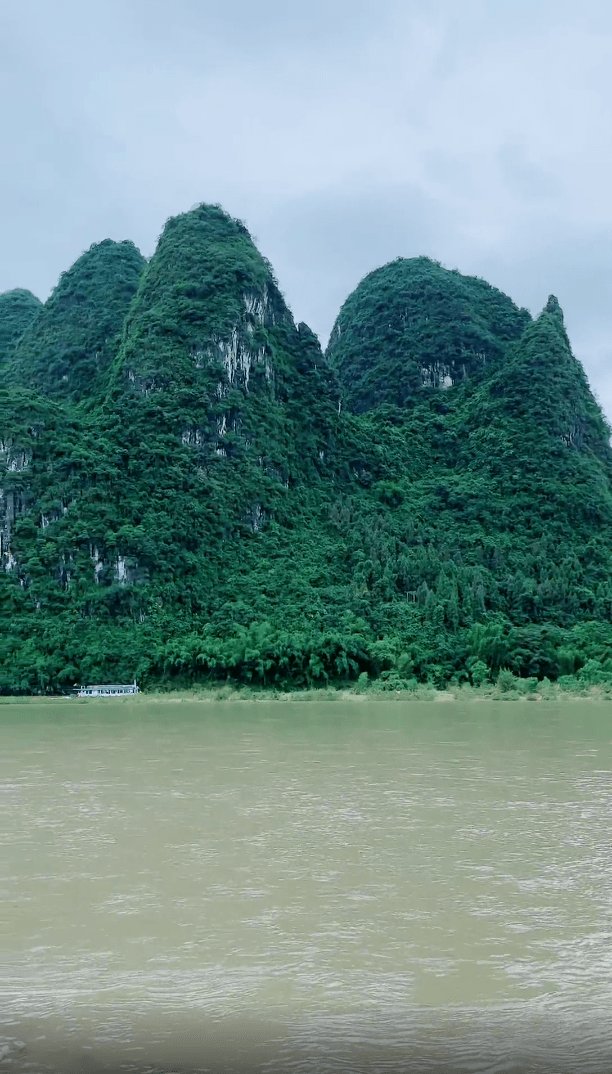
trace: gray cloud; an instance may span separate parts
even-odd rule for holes
[[[485,0],[270,0],[94,0],[22,0],[0,12],[0,81],[4,159],[0,182],[3,244],[0,260],[0,289],[24,285],[45,298],[60,274],[93,240],[131,237],[150,255],[165,218],[202,200],[217,201],[246,221],[273,265],[295,314],[325,337],[344,298],[366,272],[394,256],[427,253],[453,268],[482,275],[537,313],[551,291],[559,296],[574,345],[608,413],[612,416],[612,220],[608,184],[612,153],[612,10],[608,3],[534,0],[495,5]]]

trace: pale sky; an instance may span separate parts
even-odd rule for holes
[[[46,298],[61,273],[95,240],[131,238],[149,257],[165,219],[202,201],[217,202],[244,221],[272,265],[297,320],[305,320],[325,342],[342,301],[367,272],[397,256],[428,255],[463,272],[482,276],[537,314],[552,291],[560,299],[574,349],[609,417],[612,413],[612,4],[593,0],[307,0],[7,0],[0,8],[0,93],[4,155],[0,178],[0,291],[21,285]]]

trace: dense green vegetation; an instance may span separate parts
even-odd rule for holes
[[[347,405],[359,414],[378,404],[387,403],[401,407],[426,398],[443,387],[469,379],[476,382],[503,362],[509,342],[519,339],[531,317],[525,309],[519,310],[509,298],[482,280],[451,272],[425,257],[410,259],[401,258],[369,274],[344,303],[333,329],[326,356],[343,380]]]
[[[42,303],[30,291],[19,288],[0,294],[0,370],[4,370],[12,358],[18,341],[42,308]]]
[[[22,336],[14,352],[11,374],[12,382],[37,388],[48,397],[73,401],[93,398],[102,386],[103,376],[117,349],[124,320],[138,284],[138,279],[146,262],[131,241],[117,242],[106,240],[90,247],[62,277],[47,302]]]
[[[464,277],[424,258],[396,261],[367,276],[341,310],[326,356],[306,325],[295,326],[271,270],[242,224],[211,205],[169,220],[147,265],[129,242],[94,245],[69,271],[22,339],[0,398],[0,535],[4,569],[1,573],[0,690],[6,693],[66,690],[78,681],[138,678],[142,685],[221,681],[300,687],[357,681],[389,690],[422,682],[483,682],[505,677],[612,682],[612,461],[610,433],[568,342],[559,305],[553,297],[536,321],[484,281]]]

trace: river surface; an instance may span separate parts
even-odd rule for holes
[[[9,1070],[68,1072],[127,1071],[354,1072],[610,1072],[612,1068],[612,704],[585,702],[251,702],[155,702],[139,699],[0,703],[1,887],[0,1059]]]

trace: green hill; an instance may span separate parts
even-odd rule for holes
[[[145,266],[132,244],[99,243],[69,271],[20,344],[21,376],[0,391],[1,541],[0,599],[5,628],[0,636],[0,691],[57,691],[83,680],[138,679],[142,683],[214,680],[300,686],[350,681],[367,674],[379,688],[493,678],[505,667],[523,679],[575,675],[591,681],[612,676],[612,465],[610,431],[571,350],[555,298],[535,321],[494,288],[422,258],[396,261],[367,276],[342,307],[326,356],[306,325],[296,326],[270,268],[241,224],[213,205],[168,220],[152,258]],[[35,386],[24,387],[26,356]]]
[[[39,299],[27,290],[17,288],[0,294],[0,368],[3,368],[12,357],[16,344],[42,308],[42,304]]]
[[[530,319],[528,312],[517,308],[509,298],[482,280],[449,271],[427,257],[399,259],[369,274],[346,300],[334,325],[327,350],[328,361],[338,372],[346,405],[359,414],[381,403],[402,406],[425,397],[432,391],[466,379],[477,379],[500,364],[510,342],[519,338]]]
[[[124,339],[115,363],[105,415],[111,428],[121,427],[121,523],[128,519],[142,536],[122,549],[166,594],[158,599],[168,611],[170,627],[176,622],[175,596],[188,614],[209,615],[226,587],[232,600],[236,589],[244,596],[251,583],[245,578],[244,560],[252,555],[254,571],[270,529],[293,528],[296,514],[310,524],[316,487],[321,483],[337,417],[337,393],[316,339],[305,326],[295,326],[268,265],[257,251],[244,227],[215,207],[206,206],[168,221],[126,320]],[[262,600],[257,585],[254,600]]]
[[[34,388],[51,398],[77,401],[94,398],[102,383],[101,379],[116,351],[124,319],[135,292],[145,261],[132,243],[106,240],[91,246],[60,279],[58,284],[35,320],[22,337],[15,351],[12,375],[13,383]]]
[[[5,638],[5,664],[18,674],[26,635],[31,646],[39,630],[54,638],[44,674],[63,684],[77,677],[124,676],[146,656],[152,674],[164,674],[170,652],[194,638],[199,655],[205,651],[203,634],[212,635],[212,663],[218,641],[233,636],[240,652],[240,632],[259,622],[303,623],[305,610],[312,616],[317,603],[306,567],[311,559],[323,579],[317,529],[338,424],[338,391],[315,337],[303,324],[296,328],[268,265],[255,248],[244,226],[210,205],[168,221],[125,320],[123,336],[107,378],[106,398],[90,412],[66,412],[64,432],[58,429],[62,411],[47,409],[35,441],[27,432],[29,418],[12,434],[12,452],[29,461],[10,478],[24,512],[7,535],[13,565],[5,583],[12,602],[13,639]],[[36,579],[30,570],[31,553],[38,564],[43,545],[47,555]],[[10,426],[13,402],[6,400],[5,423]],[[57,462],[49,478],[51,443]],[[301,562],[306,574],[296,576],[295,561]]]

